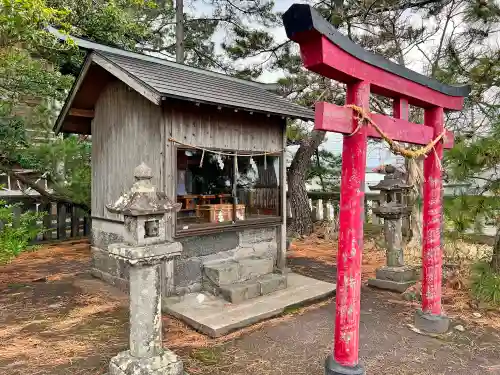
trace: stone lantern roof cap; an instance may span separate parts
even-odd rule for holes
[[[381,181],[376,185],[369,186],[370,190],[392,191],[397,191],[406,190],[412,188],[412,185],[407,184],[403,181],[397,178],[393,178],[395,179],[385,179]]]
[[[156,187],[152,183],[152,170],[144,162],[134,169],[134,175],[135,181],[130,190],[124,193],[118,198],[116,202],[106,206],[109,212],[119,214],[130,216],[139,216],[158,215],[173,211],[179,212],[181,204],[172,202],[164,192],[156,191]]]
[[[383,180],[382,180],[376,185],[369,186],[370,190],[391,191],[398,191],[410,189],[412,188],[412,185],[406,183],[403,179],[402,174],[398,173],[395,167],[391,165],[385,165],[385,172],[386,174]]]

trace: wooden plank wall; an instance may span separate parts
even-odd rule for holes
[[[117,81],[109,84],[100,96],[95,108],[95,116],[92,123],[92,216],[111,219],[121,219],[116,215],[108,213],[104,206],[117,199],[122,192],[130,187],[133,182],[133,170],[142,160],[154,170],[154,183],[164,188],[171,198],[175,200],[176,167],[174,163],[175,157],[175,146],[167,139],[171,137],[186,143],[206,147],[247,151],[277,151],[283,149],[284,119],[245,112],[205,105],[198,106],[193,103],[176,100],[165,100],[163,110],[130,89],[123,83]]]
[[[101,218],[120,219],[117,215],[108,213],[104,206],[115,201],[121,193],[129,189],[134,180],[133,175],[133,169],[143,161],[153,170],[153,182],[160,189],[163,183],[163,166],[162,149],[161,108],[130,89],[123,82],[116,81],[109,84],[100,96],[95,108],[95,115],[92,124],[92,216]]]
[[[165,171],[164,187],[166,192],[172,200],[176,200],[175,184],[177,171],[174,162],[176,158],[176,145],[168,140],[170,138],[193,145],[210,148],[246,151],[278,151],[284,149],[285,120],[275,116],[271,117],[261,114],[242,111],[236,112],[232,109],[226,108],[219,109],[215,106],[172,100],[164,100],[163,107]],[[167,230],[172,227],[167,225]]]
[[[256,113],[252,115],[245,111],[234,112],[234,110],[227,108],[216,109],[218,107],[202,104],[197,107],[194,103],[169,100],[164,102],[164,118],[171,137],[186,143],[194,144],[200,146],[234,150],[232,149],[251,151],[278,151],[283,148],[282,133],[285,120],[275,117],[269,117]]]
[[[217,107],[202,104],[198,106],[193,103],[174,100],[165,100],[163,114],[165,138],[165,188],[170,197],[175,198],[175,185],[171,182],[176,180],[175,151],[175,144],[167,140],[171,138],[189,144],[209,148],[248,151],[278,151],[284,148],[283,140],[284,120],[259,114],[251,115],[247,112],[235,112],[231,109],[225,108],[217,109]]]

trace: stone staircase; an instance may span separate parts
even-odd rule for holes
[[[286,275],[273,273],[274,265],[274,258],[265,256],[251,256],[246,258],[226,260],[205,265],[203,271],[203,288],[212,294],[221,296],[226,300],[232,303],[239,303],[249,299],[269,294],[287,287],[287,280]]]

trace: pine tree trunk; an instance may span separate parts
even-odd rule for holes
[[[500,227],[498,227],[493,247],[493,251],[492,258],[490,264],[491,269],[497,272],[498,273],[500,273]]]
[[[184,0],[176,0],[176,62],[180,63],[184,63],[185,52],[184,49],[184,17],[183,12],[184,4]]]
[[[311,159],[319,145],[323,142],[326,133],[321,131],[312,131],[311,135],[306,139],[302,141],[300,146],[293,159],[287,174],[287,179],[289,199],[289,203],[292,214],[292,218],[289,225],[288,230],[289,235],[308,235],[312,233],[313,229],[313,225],[306,187],[306,174],[311,162]]]

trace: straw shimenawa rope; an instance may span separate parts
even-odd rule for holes
[[[347,108],[351,108],[356,115],[358,121],[358,125],[354,131],[347,136],[353,136],[360,130],[363,125],[371,125],[381,137],[386,142],[393,153],[411,159],[416,159],[429,153],[439,141],[443,139],[446,133],[446,129],[427,145],[415,150],[405,148],[395,141],[390,138],[369,116],[363,108],[352,104],[350,105],[346,105]]]
[[[394,154],[398,154],[409,159],[416,159],[420,157],[425,156],[432,150],[433,150],[436,144],[444,138],[446,134],[446,129],[433,140],[425,146],[415,150],[405,148],[391,138],[374,122],[363,108],[352,104],[344,106],[351,109],[356,115],[358,125],[354,131],[346,136],[353,136],[365,125],[371,125],[381,137],[388,145],[390,149]],[[203,151],[203,157],[205,152],[221,155],[233,156],[236,154],[221,151],[217,151],[179,141],[173,138],[169,138],[169,141],[179,144],[183,146]],[[285,150],[277,150],[275,151],[268,151],[261,153],[251,153],[245,154],[238,153],[238,156],[247,157],[264,156],[267,163],[267,156],[281,153]]]
[[[206,148],[179,141],[173,138],[169,138],[168,141],[187,147],[203,151],[203,155],[206,152],[220,155],[231,156],[235,156],[236,152],[230,152],[232,153],[226,152],[213,150]],[[267,165],[267,156],[270,156],[282,153],[285,150],[281,149],[282,150],[271,151],[267,151],[259,153],[250,153],[246,154],[246,153],[237,152],[237,157],[248,157],[265,156],[265,162]]]

